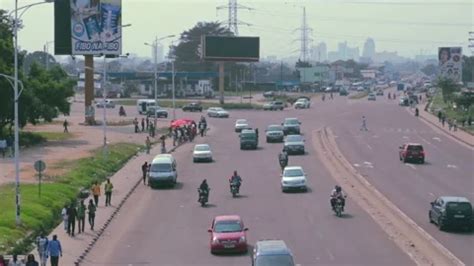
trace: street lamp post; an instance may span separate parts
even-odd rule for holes
[[[54,41],[48,41],[50,42],[46,42],[44,46],[45,60],[45,65],[47,70],[49,70],[49,44],[54,43]]]
[[[175,100],[175,65],[174,60],[171,61],[172,65],[172,97],[173,115],[173,120],[177,119],[176,118],[176,116],[175,109],[176,111]]]

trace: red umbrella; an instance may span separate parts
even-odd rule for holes
[[[184,125],[188,125],[192,123],[194,121],[190,119],[178,119],[176,120],[171,123],[171,127],[179,127]]]

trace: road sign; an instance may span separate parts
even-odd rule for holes
[[[36,171],[41,172],[45,170],[46,166],[46,164],[41,160],[39,160],[34,163],[34,167]]]

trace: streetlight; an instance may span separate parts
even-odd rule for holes
[[[158,52],[158,42],[165,39],[175,37],[175,35],[169,35],[160,38],[156,37],[152,44],[146,42],[143,44],[152,47],[154,53],[154,90],[155,106],[154,113],[155,111],[154,118],[154,123],[155,129],[157,126],[157,112],[156,112],[158,104],[157,103],[157,88],[158,72],[157,74],[158,68],[157,56]]]
[[[16,219],[16,223],[18,226],[21,222],[20,217],[20,179],[19,175],[20,171],[19,164],[19,140],[18,105],[19,96],[18,89],[18,82],[19,84],[18,75],[18,20],[27,10],[33,6],[54,2],[54,0],[45,0],[44,2],[40,2],[27,5],[22,7],[18,7],[18,0],[15,0],[14,15],[14,25],[13,29],[14,31],[14,78],[14,119],[14,142],[15,180],[15,187]],[[18,15],[18,10],[23,10],[19,17]],[[10,11],[9,15],[12,13]]]
[[[45,60],[46,69],[49,70],[49,44],[51,44],[55,42],[53,41],[48,41],[50,42],[46,42],[44,46]]]

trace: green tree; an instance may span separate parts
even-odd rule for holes
[[[7,12],[0,9],[0,73],[6,75],[13,76],[14,71],[13,68],[14,55],[13,52],[13,44],[12,23],[11,19],[7,16]],[[2,134],[5,126],[12,120],[13,116],[13,90],[11,85],[6,78],[0,76],[0,135]]]
[[[465,82],[474,82],[474,56],[466,57],[468,56],[463,56],[462,76],[462,81]]]
[[[57,64],[57,63],[54,57],[48,53],[46,53],[42,51],[36,51],[32,53],[27,53],[25,57],[24,56],[23,69],[25,73],[29,73],[32,63],[36,63],[40,65],[45,68],[46,68],[46,60],[48,60],[48,67],[51,68],[52,66]]]
[[[439,79],[437,83],[437,86],[441,89],[443,97],[443,101],[446,103],[452,103],[454,99],[454,93],[460,90],[460,89],[459,85],[452,80],[450,79]]]

